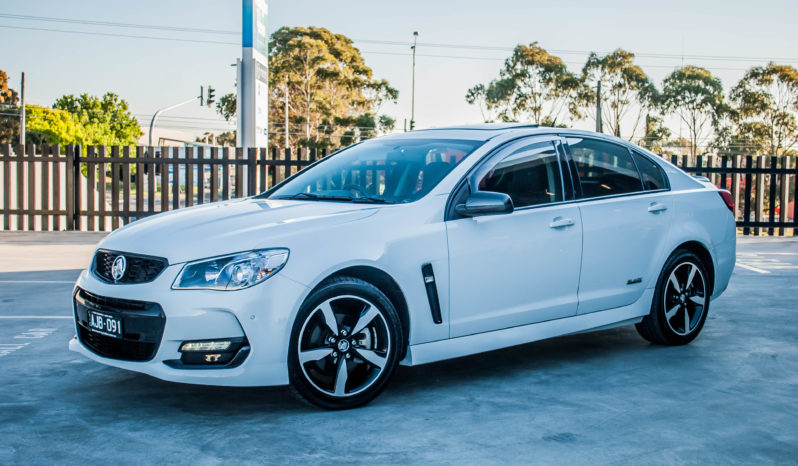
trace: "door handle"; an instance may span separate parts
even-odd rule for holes
[[[569,218],[555,217],[549,225],[550,228],[561,228],[571,226],[575,224],[574,220]]]
[[[648,208],[648,212],[654,213],[661,212],[667,210],[667,205],[661,203],[653,202],[651,203],[650,203]]]

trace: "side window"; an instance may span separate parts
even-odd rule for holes
[[[666,189],[667,185],[665,181],[663,171],[659,165],[645,156],[637,152],[633,151],[633,156],[638,169],[641,174],[644,188],[646,190],[655,190]]]
[[[519,149],[500,159],[479,182],[479,190],[505,193],[510,196],[515,207],[522,207],[563,201],[563,190],[557,155],[552,143],[538,143]]]
[[[597,140],[577,138],[569,138],[568,141],[577,170],[582,190],[583,197],[597,197],[642,191],[642,183],[632,157],[626,148],[610,143]]]

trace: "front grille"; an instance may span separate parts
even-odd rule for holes
[[[131,361],[150,361],[157,352],[162,337],[166,319],[161,306],[157,303],[119,299],[99,296],[78,288],[74,296],[74,309],[78,330],[77,334],[79,339],[85,346],[98,355],[108,358]],[[123,333],[122,338],[114,338],[90,331],[88,324],[88,310],[94,310],[120,318],[122,322]]]
[[[167,260],[163,258],[118,252],[116,251],[98,250],[93,261],[93,272],[102,280],[109,283],[119,283],[130,284],[151,282],[159,275],[168,264]],[[119,280],[114,280],[112,273],[113,264],[116,258],[121,255],[125,257],[127,265],[124,273]]]

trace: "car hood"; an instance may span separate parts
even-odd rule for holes
[[[282,242],[301,232],[312,230],[324,230],[333,226],[366,218],[379,210],[379,206],[338,202],[252,199],[219,202],[191,207],[152,216],[131,223],[109,235],[98,247],[111,250],[164,257],[172,264],[246,250],[270,247],[288,246]]]

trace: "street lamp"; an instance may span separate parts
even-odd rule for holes
[[[410,130],[412,131],[415,125],[414,114],[415,87],[415,67],[416,47],[418,35],[418,31],[414,31],[413,34],[414,38],[414,42],[411,48],[413,53],[412,64],[412,78],[411,101],[411,109]]]

